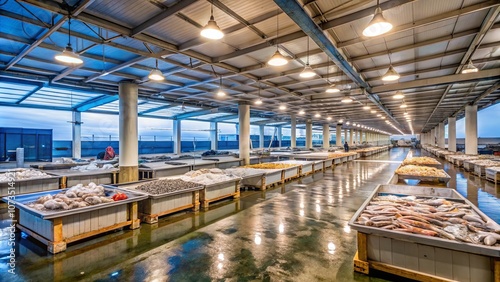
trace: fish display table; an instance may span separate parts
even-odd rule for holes
[[[139,202],[138,210],[141,221],[150,224],[157,223],[159,217],[180,211],[190,209],[197,212],[199,209],[200,190],[204,189],[203,185],[198,185],[200,186],[165,193],[155,194],[142,191],[137,189],[138,186],[151,183],[158,180],[153,180],[151,181],[144,181],[114,186],[122,189],[129,190],[138,193],[142,193],[147,195],[147,199]]]
[[[19,195],[50,190],[59,189],[61,176],[56,175],[51,173],[42,172],[48,176],[43,178],[37,177],[26,179],[6,179],[8,181],[0,182],[0,197],[10,195]],[[6,178],[10,178],[17,172],[25,170],[26,169],[10,169],[8,170],[0,170],[0,174],[6,176]],[[39,170],[31,170],[40,172]]]
[[[47,246],[47,250],[51,253],[55,254],[66,250],[67,244],[110,231],[116,229],[128,226],[132,229],[140,228],[140,221],[138,218],[138,202],[147,198],[147,195],[132,192],[126,190],[105,188],[106,196],[111,196],[117,192],[125,193],[128,198],[123,200],[67,210],[42,211],[32,208],[27,205],[43,196],[54,195],[66,190],[53,190],[16,196],[15,200],[10,200],[6,197],[3,198],[4,201],[15,206],[18,217],[16,227],[17,228]]]
[[[487,167],[485,170],[485,175],[486,179],[495,183],[496,185],[500,180],[500,166],[496,167]]]
[[[117,184],[118,180],[119,169],[114,168],[112,169],[106,169],[92,170],[82,171],[69,169],[51,170],[51,173],[62,178],[60,182],[62,188],[71,187],[80,183],[85,185],[92,182],[98,184]]]
[[[310,161],[288,160],[286,161],[282,161],[278,163],[295,165],[298,166],[298,175],[295,175],[293,169],[295,168],[290,168],[291,171],[288,175],[285,171],[285,175],[284,178],[286,179],[291,178],[295,178],[301,176],[305,176],[314,173],[313,166],[314,166],[314,162]]]
[[[397,197],[413,196],[426,199],[437,208],[436,202],[443,201],[443,203],[451,201],[462,207],[466,206],[482,220],[494,228],[498,228],[497,224],[489,218],[470,202],[453,189],[442,188],[438,189],[399,185],[379,185],[357,211],[349,222],[352,229],[357,230],[357,242],[358,250],[354,258],[354,270],[368,275],[372,269],[381,271],[420,281],[468,281],[497,282],[500,276],[500,246],[489,246],[482,243],[464,242],[457,239],[460,233],[452,233],[454,240],[435,235],[437,229],[442,231],[443,228],[430,229],[417,228],[404,224],[409,221],[412,225],[414,220],[398,219],[394,221],[403,222],[405,229],[399,227],[392,230],[380,227],[375,227],[375,224],[361,224],[360,219],[377,197],[393,195]],[[445,226],[453,226],[443,230],[458,230],[455,226],[462,228],[460,222],[464,220],[450,215],[443,214],[442,217],[453,218],[457,225],[449,222]],[[398,203],[403,204],[402,198]]]
[[[397,177],[397,182],[404,182],[410,180],[414,180],[420,183],[426,183],[435,184],[440,182],[445,185],[449,182],[451,178],[445,171],[441,169],[437,169],[433,167],[420,166],[408,165],[401,165],[397,170],[396,168],[395,174]],[[429,169],[439,173],[440,176],[436,175],[437,176],[431,175],[425,175],[424,173]],[[419,175],[420,172],[410,173],[414,171],[409,171],[408,170],[412,167],[419,169],[423,169],[422,174]],[[402,171],[403,168],[409,172]]]
[[[243,160],[244,159],[231,156],[212,156],[208,157],[204,157],[201,159],[205,160],[214,161],[217,168],[224,169],[233,167],[237,167],[243,165]]]
[[[184,160],[177,160],[175,161],[170,161],[154,162],[141,164],[139,171],[139,179],[151,179],[171,176],[176,175],[183,174],[192,170],[192,165]]]

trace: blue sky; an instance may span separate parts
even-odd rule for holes
[[[71,140],[71,112],[63,111],[31,109],[26,108],[4,107],[0,107],[0,127],[15,127],[30,128],[53,129],[54,140]],[[90,113],[82,113],[82,140],[90,140],[93,133],[96,139],[107,138],[110,134],[115,141],[118,137],[118,115],[110,115]],[[139,120],[139,134],[142,140],[153,140],[155,135],[158,140],[169,140],[172,136],[172,121],[140,117]],[[498,122],[500,119],[500,105],[495,105],[479,112],[478,115],[478,133],[479,137],[500,137]],[[206,122],[182,121],[182,136],[183,140],[191,140],[195,138],[198,140],[209,140],[209,131],[202,131],[209,129],[210,125]],[[219,134],[236,134],[236,126],[232,124],[219,123]],[[465,138],[464,119],[457,120],[457,138]],[[251,134],[259,135],[259,130],[258,126],[251,126]],[[274,130],[272,127],[265,127],[265,135],[272,135]],[[283,135],[290,136],[290,129],[283,129]],[[298,130],[297,136],[304,136],[304,130]]]

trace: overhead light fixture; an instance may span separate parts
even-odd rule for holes
[[[404,114],[406,117],[408,114],[408,112],[405,111]]]
[[[382,115],[381,114],[377,114],[377,117],[381,117]]]
[[[71,46],[71,17],[69,17],[68,24],[68,43],[64,50],[59,54],[55,56],[55,59],[59,61],[64,63],[77,64],[82,64],[83,62],[84,61],[80,58],[78,54],[76,54]]]
[[[368,25],[363,31],[362,33],[364,36],[371,37],[377,36],[386,33],[392,29],[393,25],[389,22],[383,17],[382,10],[379,5],[379,1],[377,0],[377,7],[375,10],[374,16]]]
[[[210,18],[208,22],[203,28],[200,33],[200,35],[206,38],[216,40],[220,39],[224,37],[224,34],[219,27],[214,19],[213,12],[213,3],[211,6],[211,14]]]
[[[331,117],[327,117],[327,120],[330,121],[333,119]]]
[[[347,120],[346,125],[349,125],[351,123],[348,121]]]
[[[395,95],[393,95],[393,99],[401,99],[405,98],[405,96],[403,92],[399,90],[400,91],[396,91]]]
[[[386,117],[384,116],[382,116],[381,119],[386,119]]]
[[[315,115],[316,119],[317,118],[321,117],[321,114],[317,113]]]
[[[149,79],[155,81],[161,81],[165,79],[162,73],[158,68],[158,60],[156,60],[156,65],[155,69],[152,70],[148,76]]]
[[[277,17],[277,29],[276,34],[277,32],[276,41],[276,51],[270,59],[269,58],[268,64],[272,66],[282,66],[287,64],[288,63],[288,59],[279,52],[279,47],[278,43],[279,35],[279,11],[278,9],[276,19]]]
[[[403,101],[403,102],[400,106],[400,108],[407,108],[407,104]]]
[[[344,120],[343,119],[339,119],[338,122],[339,123],[343,123]]]
[[[300,110],[299,113],[299,115],[303,115],[306,113],[302,110]]]
[[[461,72],[463,74],[478,72],[478,68],[474,66],[474,65],[470,59],[468,63],[466,66],[465,66]]]
[[[345,94],[341,101],[343,103],[349,103],[353,102],[353,99],[348,95],[350,94]]]
[[[261,105],[263,102],[260,96],[260,89],[261,91],[260,85],[260,81],[258,81],[258,98],[255,102],[254,101],[255,105]]]
[[[376,113],[376,110],[372,110],[370,111],[372,114]]]
[[[359,124],[355,125],[358,127],[361,127],[361,125]]]
[[[222,83],[222,76],[220,76],[219,91],[218,89],[217,95],[218,97],[222,97],[226,96],[226,94],[223,90]]]
[[[339,90],[337,86],[334,85],[336,84],[333,84],[331,85],[327,88],[325,92],[328,93],[336,93],[340,92],[340,88]]]
[[[372,108],[370,106],[365,103],[365,105],[363,107],[364,110],[369,110]]]
[[[356,123],[352,123],[353,126],[356,126]]]
[[[286,110],[287,109],[286,105],[280,105],[279,108],[281,110]]]
[[[306,64],[303,71],[299,74],[300,77],[305,78],[310,78],[316,75],[316,74],[312,68],[310,67],[309,60],[309,37],[307,37],[307,59]]]
[[[400,76],[396,70],[394,69],[392,65],[391,64],[387,72],[383,75],[382,80],[385,81],[394,81],[399,79],[400,77]]]

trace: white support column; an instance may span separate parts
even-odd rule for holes
[[[448,150],[452,152],[456,152],[456,118],[454,117],[449,117],[448,120]]]
[[[138,85],[130,82],[120,82],[119,85],[119,165],[120,169],[119,176],[119,182],[121,183],[137,181],[139,180],[138,169]]]
[[[211,149],[214,150],[218,150],[218,136],[219,138],[218,129],[218,123],[216,122],[210,122],[210,133]]]
[[[349,132],[349,146],[352,146],[353,144],[353,140],[354,142],[353,137],[353,129],[350,129]]]
[[[173,140],[174,142],[173,153],[176,154],[180,155],[181,153],[181,120],[173,120]]]
[[[259,125],[259,147],[262,148],[260,149],[265,148],[264,139],[264,125]]]
[[[431,140],[430,144],[434,146],[436,145],[436,128],[437,127],[431,129],[431,138],[430,142]]]
[[[473,106],[468,105],[465,109],[465,154],[477,154],[478,139],[477,124],[477,105],[471,105]]]
[[[323,124],[323,148],[327,149],[330,148],[330,131],[329,124]]]
[[[438,131],[437,129],[438,134],[437,138],[438,142],[438,147],[442,148],[443,150],[445,147],[445,138],[444,123],[442,122],[438,124]]]
[[[313,147],[312,144],[312,120],[310,119],[309,118],[306,122],[306,149],[309,149]]]
[[[275,127],[277,128],[277,135],[278,143],[278,147],[282,147],[282,126]]]
[[[72,157],[76,159],[80,159],[81,157],[81,123],[82,125],[81,118],[81,112],[73,111],[72,114]]]
[[[349,145],[348,135],[348,131],[347,128],[344,128],[344,143],[347,142],[348,142]]]
[[[337,124],[336,127],[336,146],[342,146],[342,127],[341,129],[342,125],[341,124]]]
[[[291,143],[290,147],[293,148],[297,147],[296,144],[296,116],[297,115],[293,114],[289,117],[291,117]]]
[[[240,102],[238,106],[239,126],[239,155],[244,161],[245,165],[250,165],[249,155],[250,157],[250,106],[248,103]]]

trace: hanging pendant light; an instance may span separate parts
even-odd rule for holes
[[[201,31],[200,35],[206,38],[216,40],[220,39],[224,37],[224,34],[219,27],[214,19],[213,12],[213,3],[211,6],[211,14],[210,18],[208,22]]]
[[[226,96],[226,94],[223,90],[222,83],[222,76],[220,76],[219,91],[218,89],[217,95],[218,97],[222,97]]]
[[[70,42],[71,36],[71,17],[69,17],[68,24],[68,43],[64,50],[59,54],[55,56],[55,59],[59,61],[64,63],[77,64],[82,64],[83,60],[79,57],[79,55],[75,53],[72,47]]]
[[[331,86],[327,88],[325,92],[328,93],[336,93],[340,92],[340,88],[339,90],[337,86],[334,85],[336,84],[331,84],[333,85],[329,85]]]
[[[396,92],[394,96],[393,94],[393,99],[404,99],[405,97],[404,93],[403,92],[399,90],[399,91]]]
[[[374,15],[372,19],[366,28],[362,32],[364,36],[371,37],[380,35],[386,33],[392,29],[393,25],[389,22],[383,17],[382,10],[379,5],[379,1],[377,0],[377,7],[375,11]]]
[[[263,104],[263,102],[260,96],[260,81],[257,83],[259,84],[258,88],[259,86],[258,91],[258,98],[254,103],[255,105],[259,105]]]
[[[321,117],[321,114],[317,113],[315,115],[316,119],[317,118]]]
[[[353,102],[353,100],[349,95],[347,92],[342,99],[341,102],[344,103],[349,103]]]
[[[283,104],[279,106],[279,109],[282,110],[286,110],[287,109],[286,105]]]
[[[474,65],[470,59],[468,63],[466,66],[465,66],[461,72],[463,74],[478,72],[478,68],[474,66]]]
[[[370,111],[372,114],[376,113],[376,110],[372,110]]]
[[[270,59],[269,58],[268,64],[272,66],[282,66],[287,64],[288,63],[288,59],[279,52],[278,37],[279,39],[279,11],[278,9],[276,19],[277,17],[277,26],[276,47],[276,51]]]
[[[304,110],[300,110],[298,114],[300,115],[304,115],[305,113],[305,111]]]
[[[299,76],[303,78],[310,78],[316,75],[316,74],[312,68],[310,67],[309,60],[309,37],[307,37],[307,61],[304,69],[300,74]]]
[[[386,73],[383,75],[382,80],[385,81],[394,81],[399,79],[400,77],[400,76],[396,70],[391,65]]]
[[[403,99],[403,102],[400,106],[400,108],[407,108],[407,105]]]
[[[364,110],[370,110],[371,108],[366,102],[363,107]]]
[[[158,60],[156,60],[156,65],[155,69],[152,70],[148,76],[149,79],[155,81],[161,81],[165,79],[162,73],[158,68]]]
[[[327,119],[329,121],[333,120],[332,119],[332,117],[328,116]]]

